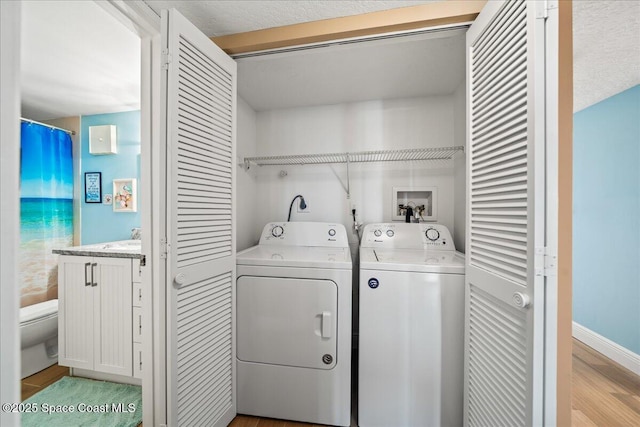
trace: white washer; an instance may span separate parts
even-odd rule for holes
[[[376,426],[415,427],[462,426],[463,420],[464,256],[455,251],[453,240],[446,226],[435,224],[390,223],[367,225],[364,230],[360,252],[359,321],[358,424],[364,427]]]
[[[237,256],[237,412],[244,414],[330,425],[349,426],[350,420],[352,262],[345,227],[340,224],[301,222],[269,223],[264,227],[259,245],[241,252]]]

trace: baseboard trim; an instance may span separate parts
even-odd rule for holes
[[[71,368],[70,376],[74,376],[92,379],[96,380],[113,382],[141,386],[142,384],[141,379],[132,377],[100,372],[85,369],[75,368]]]
[[[640,356],[629,350],[589,329],[573,321],[572,330],[573,337],[586,344],[627,369],[640,376]]]

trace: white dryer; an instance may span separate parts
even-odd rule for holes
[[[364,427],[376,426],[417,427],[461,426],[463,422],[464,316],[464,256],[455,251],[453,240],[447,227],[436,224],[387,223],[367,225],[364,230],[360,252],[359,324],[358,425]]]
[[[340,224],[301,222],[269,223],[264,227],[259,244],[237,254],[237,413],[321,424],[347,426],[350,422],[352,262],[345,227]]]

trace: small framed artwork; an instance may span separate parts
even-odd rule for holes
[[[137,212],[137,202],[136,179],[132,178],[126,179],[115,179],[113,182],[113,212]]]
[[[85,172],[85,203],[102,203],[101,172]]]

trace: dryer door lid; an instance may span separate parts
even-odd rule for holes
[[[330,280],[270,277],[240,276],[237,282],[237,358],[241,361],[320,369],[331,369],[336,365],[337,349],[337,284]]]

